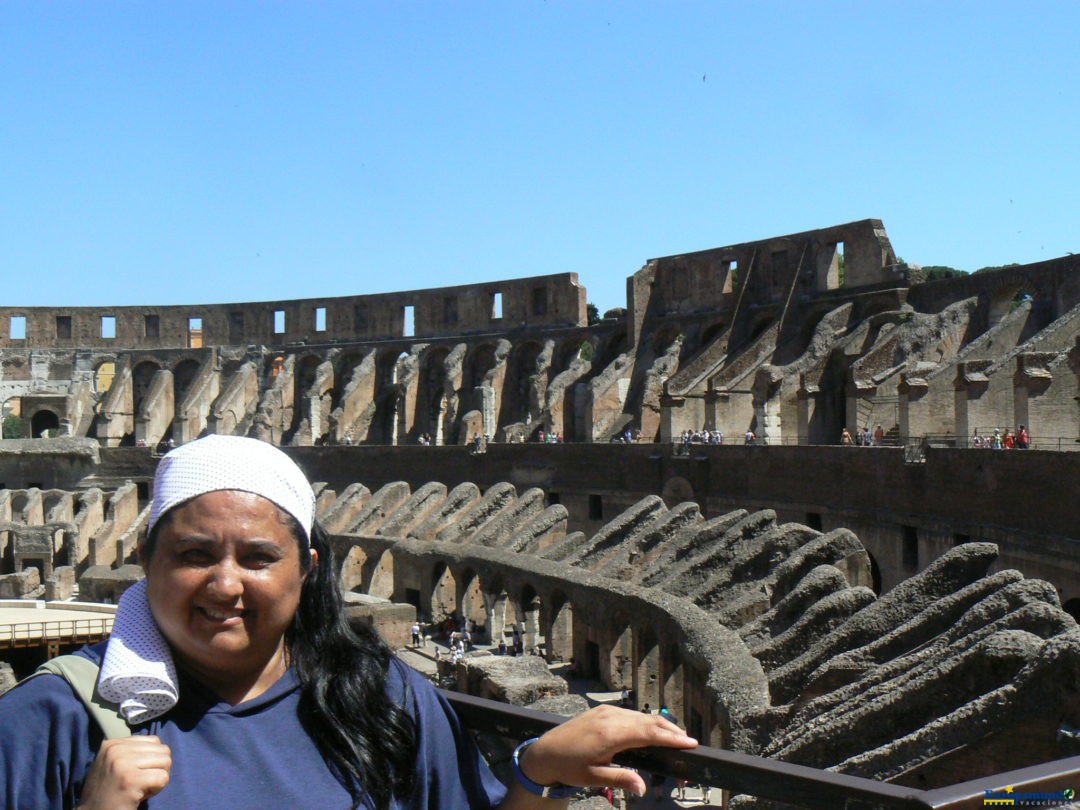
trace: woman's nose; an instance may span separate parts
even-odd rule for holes
[[[242,573],[232,560],[224,560],[215,565],[206,589],[216,598],[224,600],[232,600],[241,595],[243,591]]]

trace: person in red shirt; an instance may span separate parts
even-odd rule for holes
[[[1028,449],[1030,440],[1028,431],[1024,425],[1020,425],[1016,437],[1016,449]]]

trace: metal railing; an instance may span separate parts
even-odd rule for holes
[[[49,641],[57,641],[76,644],[95,643],[109,637],[113,626],[113,616],[108,618],[92,619],[57,620],[37,622],[26,622],[0,625],[0,648],[10,648],[36,646]]]
[[[625,752],[615,758],[617,764],[738,793],[821,810],[842,810],[849,800],[862,806],[931,810],[964,810],[982,806],[988,793],[1011,788],[1014,793],[1056,793],[1063,796],[1058,806],[1068,804],[1064,790],[1080,790],[1080,755],[931,790],[924,790],[706,746],[687,751],[662,748],[648,748]],[[466,727],[516,740],[537,736],[567,718],[446,690],[445,695]]]

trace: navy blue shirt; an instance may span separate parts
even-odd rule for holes
[[[145,804],[149,810],[190,810],[194,808],[258,808],[309,808],[323,810],[352,807],[349,794],[334,776],[301,724],[298,716],[299,682],[291,669],[273,686],[255,699],[232,706],[189,679],[182,680],[180,702],[167,714],[133,730],[135,734],[157,734],[171,749],[173,763],[168,787]],[[41,674],[0,697],[0,807],[16,810],[68,809],[76,807],[83,781],[103,738],[100,731],[64,678]],[[426,680],[395,658],[390,669],[388,697],[405,706],[417,722],[419,742],[415,793],[407,800],[392,807],[449,810],[490,809],[499,804],[506,794],[448,704]],[[79,652],[99,662],[103,644]]]

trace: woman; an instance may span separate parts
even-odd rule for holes
[[[69,684],[56,675],[39,675],[0,699],[0,806],[15,808],[243,808],[542,808],[563,806],[561,785],[614,785],[642,795],[646,786],[636,773],[609,765],[617,751],[644,745],[691,747],[697,744],[668,721],[604,707],[582,715],[515,751],[517,781],[508,791],[496,781],[448,705],[424,679],[398,661],[372,630],[352,631],[344,619],[330,545],[314,519],[314,496],[303,474],[288,457],[269,444],[237,437],[211,436],[173,450],[159,462],[142,561],[147,577],[123,595],[110,641],[78,653],[102,668],[96,691],[118,707],[133,735],[107,740]]]

